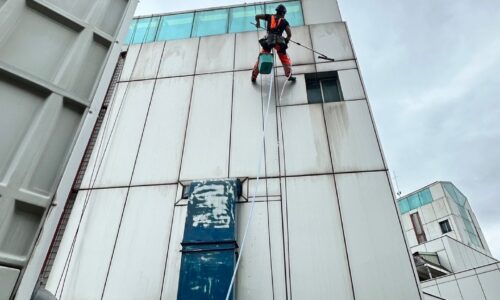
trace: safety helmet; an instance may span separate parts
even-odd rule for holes
[[[287,11],[285,6],[282,4],[278,5],[276,8],[276,12],[279,13],[286,14]]]

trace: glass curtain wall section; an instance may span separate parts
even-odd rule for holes
[[[255,15],[259,14],[263,14],[264,10],[264,5],[254,5],[242,7],[236,7],[230,9],[229,22],[229,32],[231,33],[244,32],[256,30],[255,26],[250,23],[255,23]]]
[[[211,35],[222,34],[227,32],[228,19],[228,9],[221,9],[217,10],[205,11],[195,13],[195,16],[192,33],[192,37],[198,37]]]
[[[185,14],[170,15],[161,17],[160,27],[159,28],[157,38],[158,41],[170,40],[179,39],[189,38],[191,35],[193,21],[194,17],[194,13],[183,13]]]
[[[291,26],[300,26],[304,25],[303,13],[300,1],[287,1],[262,4],[239,6],[228,8],[198,11],[186,13],[166,15],[162,16],[148,17],[134,19],[129,29],[129,32],[125,41],[126,44],[134,44],[147,43],[157,41],[171,40],[229,33],[244,32],[255,30],[255,27],[251,23],[255,21],[255,15],[265,13],[274,14],[276,6],[282,4],[286,6],[287,10],[286,18]],[[264,21],[261,26],[266,26]]]
[[[399,199],[398,203],[401,215],[402,214],[404,214],[414,209],[418,208],[422,206],[430,203],[433,201],[432,196],[432,195],[429,188],[425,188],[417,193],[404,197],[400,199]]]
[[[465,227],[465,231],[466,231],[472,243],[478,247],[483,248],[483,246],[478,236],[475,228],[470,217],[469,213],[465,207],[465,204],[467,199],[453,184],[448,182],[441,183],[442,184],[446,192],[450,195],[452,199],[457,205],[460,215]]]

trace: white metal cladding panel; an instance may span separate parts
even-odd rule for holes
[[[436,221],[434,222],[430,222],[424,226],[428,227],[427,228],[427,232],[428,234],[427,239],[430,240],[443,236],[442,235],[439,223]]]
[[[440,198],[442,199],[434,200],[432,203],[432,204],[437,219],[442,218],[450,214],[445,203],[445,198]]]
[[[356,299],[420,299],[416,281],[407,249],[405,245],[386,172],[370,172],[366,173],[339,174],[335,175],[346,240]],[[371,255],[366,255],[368,250]]]
[[[285,264],[283,223],[282,212],[281,213],[282,206],[281,202],[274,201],[276,202],[268,202],[269,224],[270,240],[271,248],[273,288],[274,294],[274,299],[279,300],[286,299],[286,294],[287,288],[286,284]],[[268,179],[268,186],[270,185]]]
[[[432,184],[429,188],[431,192],[432,196],[434,200],[444,197],[444,192],[442,187],[441,184],[437,183],[436,184]]]
[[[10,299],[11,294],[16,282],[20,272],[18,269],[8,268],[9,267],[0,266],[0,278],[2,279],[0,282],[0,299]]]
[[[130,76],[131,77],[135,67],[137,60],[142,44],[138,44],[136,45],[130,45],[127,51],[126,58],[123,69],[121,73],[120,79],[121,81],[125,81],[130,80]]]
[[[314,64],[300,65],[299,66],[293,65],[293,61],[292,63],[292,72],[294,75],[300,74],[315,73],[316,71],[315,66]],[[281,67],[275,67],[275,71],[277,76],[284,76],[284,69]]]
[[[469,276],[471,277],[462,278],[457,280],[461,293],[462,296],[464,300],[486,300],[483,293],[482,288],[480,284],[477,276]]]
[[[102,151],[104,155],[101,168],[94,185],[95,187],[128,185],[131,179],[133,168],[137,153],[145,121],[146,116],[154,86],[154,80],[149,80],[145,81],[137,81],[128,83],[127,89],[124,96],[123,102],[117,108],[116,103],[112,110],[118,109],[116,125],[110,124],[110,131],[115,126],[114,130],[111,135],[107,149],[105,150],[108,140],[103,140],[104,143]],[[87,173],[91,172],[91,169],[87,169]]]
[[[310,26],[311,37],[313,48],[317,51],[322,53],[331,58],[338,60],[354,59],[354,55],[347,31],[345,23],[339,22],[335,23],[331,23],[314,25]],[[316,62],[326,62],[316,57],[315,57]]]
[[[421,211],[422,213],[420,217],[422,218],[422,221],[424,224],[432,222],[437,220],[434,210],[433,206],[431,204],[427,204],[422,206],[421,207]]]
[[[412,229],[406,232],[406,237],[409,244],[409,247],[412,247],[418,245],[418,241],[417,241],[414,229]]]
[[[267,202],[259,202],[255,204],[253,215],[252,227],[247,236],[244,255],[243,255],[238,273],[236,285],[236,299],[273,299],[273,282],[271,262],[275,259],[271,257],[270,241],[278,242],[283,240],[283,236],[270,236],[270,232],[268,224],[269,220]],[[238,225],[238,244],[241,245],[251,207],[250,203],[237,205]],[[281,260],[281,269],[284,270],[283,260]],[[280,298],[285,298],[287,295],[280,295]],[[281,215],[277,215],[278,218],[281,219]],[[280,284],[284,287],[284,281]]]
[[[410,230],[413,229],[413,226],[411,222],[410,216],[409,214],[405,214],[400,216],[401,220],[404,231]]]
[[[480,282],[487,299],[489,300],[492,299],[496,300],[500,299],[500,270],[495,270],[497,271],[492,271],[479,274],[478,275]],[[476,271],[479,272],[479,270]]]
[[[199,38],[191,38],[193,39],[174,40],[166,42],[159,70],[158,77],[189,75],[194,75],[198,50]]]
[[[103,299],[159,299],[161,292],[166,256],[168,249],[169,235],[173,212],[173,207],[175,200],[177,185],[155,186],[130,188],[129,194],[116,244]]]
[[[286,176],[325,173],[330,173],[332,170],[323,114],[321,105],[302,105],[298,106],[280,107],[283,120],[283,141],[285,152],[285,156]]]
[[[315,176],[286,178],[289,241],[291,282],[292,296],[297,299],[330,299],[332,294],[339,299],[353,299],[352,289],[350,279],[347,258],[333,176],[328,175],[324,176]],[[363,256],[366,256],[366,247]]]
[[[181,171],[181,180],[228,177],[229,149],[232,93],[233,73],[220,73],[218,74],[201,75],[195,76],[191,106],[182,162]]]
[[[133,184],[149,184],[174,182],[178,180],[180,164],[182,155],[182,149],[185,133],[193,80],[192,76],[161,79],[157,80],[142,140],[132,181]]]
[[[67,259],[71,251],[72,244],[79,224],[85,201],[88,196],[89,191],[80,191],[78,194],[73,206],[70,217],[66,226],[65,232],[58,249],[57,255],[53,265],[45,288],[53,294],[55,295],[60,292],[62,286],[63,278],[62,276],[67,272]],[[87,219],[88,214],[84,215]]]
[[[92,190],[77,237],[73,252],[72,257],[69,261],[69,267],[66,278],[63,279],[63,284],[56,296],[60,299],[93,299],[101,297],[115,241],[127,191],[126,189],[105,189],[101,190]],[[73,240],[75,234],[66,234],[64,239],[68,239]],[[59,257],[57,258],[66,261],[66,257]],[[80,201],[86,200],[82,197],[77,199]],[[62,297],[60,294],[62,290]]]
[[[457,282],[453,280],[448,282],[438,284],[438,287],[440,291],[441,297],[446,298],[444,299],[456,300],[463,299],[460,292]]]
[[[259,54],[260,46],[257,33],[254,31],[251,32],[239,33],[236,34],[235,54],[235,70],[252,69],[257,60]],[[245,79],[250,81],[250,77]]]
[[[353,69],[351,70],[344,70],[338,71],[338,74],[343,97],[344,100],[351,100],[364,99],[365,97],[364,90],[361,81],[360,76],[357,69]]]
[[[166,300],[177,299],[178,284],[182,253],[180,252],[182,249],[181,244],[183,237],[186,216],[187,210],[187,206],[176,206],[174,210],[174,214],[170,239],[167,256],[165,275],[163,285],[161,300]]]
[[[313,52],[305,48],[290,42],[288,45],[289,48],[286,51],[289,56],[291,60],[293,65],[306,64],[314,64],[314,56]],[[312,47],[311,43],[311,39],[308,26],[304,26],[300,27],[295,27],[291,28],[293,37],[292,39],[299,42],[303,45],[310,48]],[[277,54],[276,56],[277,66],[283,66]]]
[[[233,69],[234,61],[235,34],[226,34],[224,35],[219,35],[204,37],[200,38],[200,42],[198,54],[198,59],[196,67],[196,74],[214,72],[229,71]]]
[[[442,240],[447,251],[448,256],[450,259],[450,263],[452,267],[454,272],[462,271],[463,270],[467,269],[468,264],[466,260],[466,256],[462,252],[463,249],[459,249],[459,244],[454,242],[454,241],[447,238],[446,238]]]
[[[337,22],[341,21],[340,11],[338,6],[337,1],[325,0],[302,0],[302,7],[304,16],[304,20],[306,24],[318,24],[330,22]]]
[[[270,101],[270,106],[268,114],[267,127],[267,131],[265,137],[266,159],[266,172],[267,176],[278,176],[280,171],[280,160],[279,153],[281,145],[279,145],[278,136],[277,106],[277,97],[280,97],[276,93],[276,88],[275,83],[273,84],[272,95]],[[270,91],[269,90],[269,86],[271,83],[269,76],[260,76],[264,79],[260,84],[262,87],[263,91]],[[265,115],[266,114],[265,105],[263,105],[263,109],[262,114]],[[267,103],[267,98],[264,97],[264,103],[268,104]],[[267,96],[267,92],[262,93]]]
[[[431,286],[422,288],[423,292],[429,293],[429,294],[437,296],[440,296],[439,290],[436,284]],[[426,298],[427,295],[424,295],[424,299],[435,299],[437,298],[429,297],[431,298]]]
[[[316,64],[317,73],[318,72],[335,71],[345,69],[352,69],[357,68],[356,61],[354,60],[348,60],[348,61],[328,62],[324,62]]]
[[[109,107],[106,113],[101,130],[100,130],[88,164],[87,170],[84,175],[81,186],[81,188],[87,188],[96,182],[96,175],[101,172],[99,165],[102,166],[103,154],[105,153],[106,145],[108,142],[113,131],[113,124],[118,121],[116,120],[119,110],[119,108],[123,100],[129,83],[119,83],[116,87]]]
[[[165,43],[163,42],[157,42],[151,43],[144,44],[141,48],[139,55],[137,59],[137,63],[133,71],[131,78],[133,80],[144,79],[148,79],[155,78],[157,74]]]
[[[368,105],[366,101],[355,101],[351,102],[343,101],[341,102],[324,104],[326,123],[329,140],[334,172],[341,172],[360,171],[373,170],[381,170],[385,169],[384,164],[369,110]]]
[[[308,103],[307,97],[306,86],[304,75],[293,75],[296,76],[296,83],[291,83],[287,81],[287,77],[283,76],[277,76],[275,80],[278,93],[281,97],[280,101],[278,105],[285,106],[283,105],[304,104]],[[286,83],[285,90],[283,90],[283,86]],[[281,94],[282,90],[284,94]]]
[[[257,177],[257,165],[264,146],[262,142],[263,118],[263,110],[267,104],[268,90],[261,90],[262,86],[249,83],[250,71],[234,72],[234,84],[231,133],[230,177]],[[265,160],[262,160],[260,176],[266,175]],[[268,125],[267,132],[272,131],[276,131],[276,123],[270,124],[268,119]],[[263,96],[261,99],[261,91]]]

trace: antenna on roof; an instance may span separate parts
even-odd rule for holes
[[[397,172],[393,171],[394,182],[395,182],[397,192],[396,193],[396,194],[398,198],[400,197],[402,193],[400,189],[399,188],[398,182],[397,179],[396,173]]]

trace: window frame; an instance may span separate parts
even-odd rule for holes
[[[438,222],[441,230],[441,233],[444,234],[448,233],[452,231],[453,231],[450,223],[448,219]],[[448,230],[445,231],[443,230],[443,227]]]
[[[308,104],[329,103],[333,103],[345,101],[343,95],[337,70],[336,71],[328,71],[322,72],[310,73],[304,74],[305,79],[306,87],[307,100]],[[325,98],[325,90],[323,81],[327,80],[334,80],[336,85],[336,93],[338,96],[338,100],[327,101]],[[314,101],[310,99],[310,95],[309,91],[312,90],[311,85],[314,84],[319,84],[319,90],[321,97],[321,101]]]

